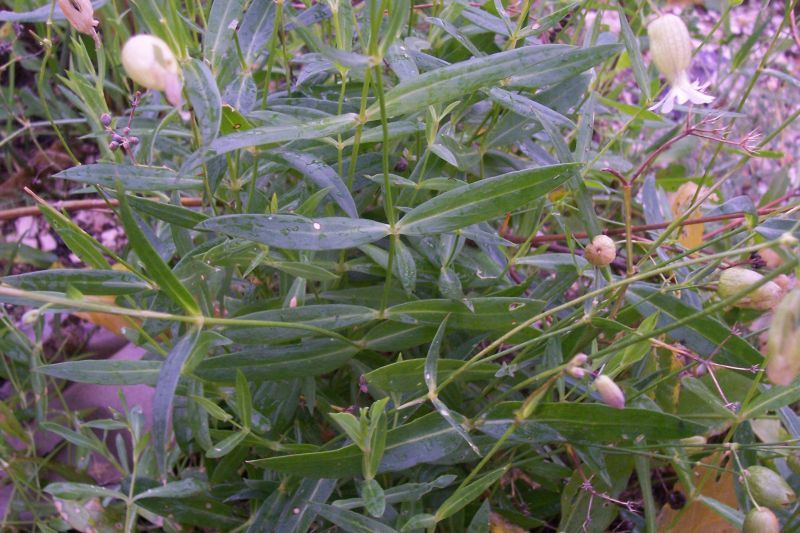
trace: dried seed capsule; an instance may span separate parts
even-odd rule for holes
[[[127,41],[122,50],[122,63],[129,77],[144,87],[164,92],[168,101],[176,107],[180,107],[182,103],[182,84],[178,62],[175,56],[166,43],[160,38],[150,35],[141,34],[132,37]]]
[[[780,533],[781,529],[779,520],[773,512],[767,508],[768,507],[753,508],[746,516],[743,525],[743,533]]]
[[[771,469],[761,466],[751,466],[745,472],[750,490],[756,502],[760,505],[771,507],[781,507],[786,506],[792,503],[796,500],[796,495],[794,491],[780,475]]]
[[[725,298],[740,292],[757,283],[764,277],[760,274],[746,268],[734,267],[724,270],[720,276],[718,290],[719,297]],[[736,307],[760,310],[768,310],[774,308],[780,300],[783,292],[780,286],[772,281],[768,281],[743,298],[734,303]]]
[[[587,245],[584,251],[584,256],[588,262],[594,266],[606,266],[612,263],[616,256],[616,246],[613,240],[609,237],[605,235],[596,235],[593,239],[591,243]]]
[[[607,375],[600,375],[595,380],[595,385],[604,403],[614,408],[621,409],[625,407],[625,397],[623,392],[619,386]]]

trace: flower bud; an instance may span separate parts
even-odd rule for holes
[[[616,246],[613,240],[609,237],[605,235],[596,235],[593,239],[591,243],[587,245],[584,251],[584,256],[588,262],[594,266],[606,266],[612,263],[616,256]]]
[[[800,373],[800,289],[795,289],[785,296],[776,309],[768,331],[767,348],[767,362],[766,371],[768,379],[774,384],[788,386]]]
[[[620,387],[609,377],[606,375],[600,375],[595,380],[595,385],[604,403],[614,408],[621,409],[625,407],[625,399],[624,394]]]
[[[92,36],[98,46],[101,44],[100,40],[95,28],[99,24],[98,20],[94,19],[94,11],[91,0],[56,0],[66,18],[77,31]]]
[[[718,293],[720,297],[724,298],[740,292],[757,283],[764,277],[760,274],[744,268],[732,267],[723,271],[719,280]],[[780,286],[770,280],[733,304],[737,307],[761,310],[769,310],[776,306],[780,300],[783,292]]]
[[[579,353],[574,356],[567,365],[565,372],[571,376],[576,379],[581,379],[585,376],[586,372],[585,368],[581,368],[588,360],[588,356],[583,353]]]
[[[800,474],[800,452],[791,452],[786,458],[787,465],[794,474]]]
[[[780,507],[787,506],[796,500],[796,495],[793,490],[781,476],[771,469],[761,466],[751,466],[745,472],[750,490],[757,504],[770,507]]]
[[[743,525],[743,533],[780,533],[780,522],[774,513],[766,507],[753,508],[746,516]]]
[[[112,118],[109,113],[102,113],[100,117],[101,124],[105,127],[109,127],[110,126],[112,122]]]
[[[180,107],[182,103],[182,84],[178,62],[167,44],[160,38],[150,35],[141,34],[131,37],[125,44],[122,51],[122,64],[129,77],[143,87],[164,92],[168,102],[176,107]]]

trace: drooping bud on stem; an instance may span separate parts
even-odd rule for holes
[[[776,309],[768,332],[767,351],[768,360],[766,370],[767,376],[772,383],[779,385],[789,386],[800,373],[800,289],[795,289],[785,296]]]
[[[77,31],[92,36],[97,46],[101,46],[101,42],[95,28],[100,22],[94,18],[94,9],[90,0],[57,0],[58,4],[66,18]]]
[[[182,83],[179,66],[174,54],[164,40],[151,35],[140,34],[132,37],[125,44],[122,51],[122,63],[129,77],[143,87],[164,92],[168,102],[179,109],[182,104]]]
[[[607,375],[599,375],[595,380],[595,385],[604,403],[614,408],[621,409],[625,407],[625,397],[621,388]]]
[[[780,475],[771,469],[761,466],[756,465],[749,468],[743,472],[747,478],[747,482],[754,499],[760,505],[771,507],[781,507],[788,506],[796,500],[796,495],[794,491]]]
[[[588,262],[594,266],[606,266],[612,263],[616,257],[616,246],[613,240],[609,237],[605,235],[596,235],[593,239],[591,243],[587,245],[584,251],[584,256]]]
[[[766,507],[753,508],[745,517],[742,533],[780,533],[781,529],[779,520],[773,512]]]
[[[725,298],[740,292],[757,283],[764,277],[760,274],[744,268],[732,267],[723,271],[719,279],[718,292],[720,297]],[[783,292],[780,286],[772,281],[768,281],[743,298],[734,303],[736,307],[760,310],[768,310],[774,308],[780,300]]]

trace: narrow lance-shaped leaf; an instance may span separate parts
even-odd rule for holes
[[[200,135],[203,145],[209,144],[216,138],[220,131],[222,116],[222,100],[216,80],[208,67],[201,60],[194,59],[183,66],[183,73],[187,94],[192,106],[199,128]],[[226,3],[235,4],[236,2],[232,0]]]
[[[566,181],[575,164],[561,164],[521,170],[485,179],[445,192],[412,209],[397,225],[397,229],[400,233],[408,235],[420,235],[432,233],[444,233],[497,217],[521,207],[546,194]]]
[[[127,202],[127,197],[122,189],[118,187],[119,208],[120,216],[131,246],[142,261],[150,276],[169,297],[184,308],[188,313],[195,315],[199,313],[199,307],[191,294],[155,250],[143,232],[133,214]]]
[[[459,487],[453,495],[452,495],[440,506],[435,515],[437,523],[451,516],[463,508],[471,502],[500,479],[501,476],[506,472],[507,468],[499,468],[474,481],[468,485]]]
[[[175,393],[184,363],[194,349],[200,336],[199,330],[193,329],[181,338],[173,347],[162,366],[156,386],[153,401],[153,431],[155,451],[158,469],[163,479],[166,479],[167,473],[166,456],[169,428],[169,422]]]
[[[355,203],[345,183],[335,170],[325,163],[311,155],[301,152],[284,150],[279,153],[280,158],[292,168],[300,172],[322,189],[330,189],[330,195],[339,205],[346,214],[352,218],[359,218]]]
[[[198,225],[198,229],[215,231],[280,248],[317,251],[350,248],[376,241],[388,235],[389,225],[370,220],[335,217],[312,219],[295,215],[225,215],[219,217],[211,218]]]

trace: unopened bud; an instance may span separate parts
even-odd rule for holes
[[[40,309],[33,309],[28,311],[23,314],[21,320],[23,324],[28,325],[32,325],[38,320],[41,315]]]
[[[796,495],[794,491],[780,475],[771,469],[761,466],[751,466],[745,472],[750,490],[757,504],[770,507],[781,507],[788,506],[796,500]]]
[[[684,451],[689,455],[700,453],[705,449],[701,446],[706,444],[707,440],[705,436],[701,435],[695,435],[695,436],[684,438],[680,440],[681,444],[685,445]]]
[[[762,274],[743,268],[734,267],[724,270],[719,279],[718,293],[720,297],[725,298],[743,291],[757,283],[763,278]],[[760,310],[768,310],[774,308],[780,300],[783,292],[780,286],[770,280],[734,303],[736,307]]]
[[[604,403],[614,408],[621,409],[625,407],[625,397],[623,392],[619,386],[609,377],[606,375],[600,375],[595,380],[595,385]]]
[[[111,125],[112,119],[111,115],[108,113],[102,113],[100,117],[101,124],[105,127],[109,127]]]
[[[767,362],[766,371],[768,379],[774,384],[788,386],[800,373],[800,289],[795,289],[785,296],[776,309],[768,331],[767,350]]]
[[[791,471],[795,474],[800,474],[800,453],[796,452],[792,452],[787,456],[786,461]]]
[[[120,144],[116,141],[111,141],[108,146],[110,150],[114,151],[115,150],[119,148]]]
[[[798,240],[795,236],[788,232],[784,232],[779,238],[778,243],[782,246],[789,248],[793,247],[798,245]]]
[[[745,517],[742,533],[780,533],[781,529],[779,520],[773,512],[766,507],[759,507],[751,510]]]
[[[99,24],[98,20],[94,19],[94,9],[90,0],[57,0],[58,4],[66,18],[77,31],[92,36],[98,46],[101,44],[95,28]]]
[[[577,379],[581,379],[586,375],[586,371],[584,368],[580,368],[588,361],[588,356],[583,353],[579,353],[574,356],[567,365],[565,372],[571,376]]]
[[[766,266],[771,269],[774,269],[778,267],[783,263],[783,259],[777,252],[770,248],[766,248],[759,251],[759,254],[764,261],[765,265]]]
[[[140,141],[140,140],[138,137],[132,136],[128,138],[130,139],[129,140],[130,144],[134,145],[138,145]]]
[[[609,237],[605,235],[598,235],[593,238],[591,243],[587,245],[584,252],[584,256],[588,262],[594,266],[606,266],[612,263],[616,256],[616,246],[613,240]]]
[[[129,77],[143,87],[164,92],[168,102],[176,107],[180,107],[182,103],[182,82],[180,76],[180,71],[177,60],[167,44],[161,39],[151,35],[142,34],[131,37],[125,44],[122,51],[122,64]]]

